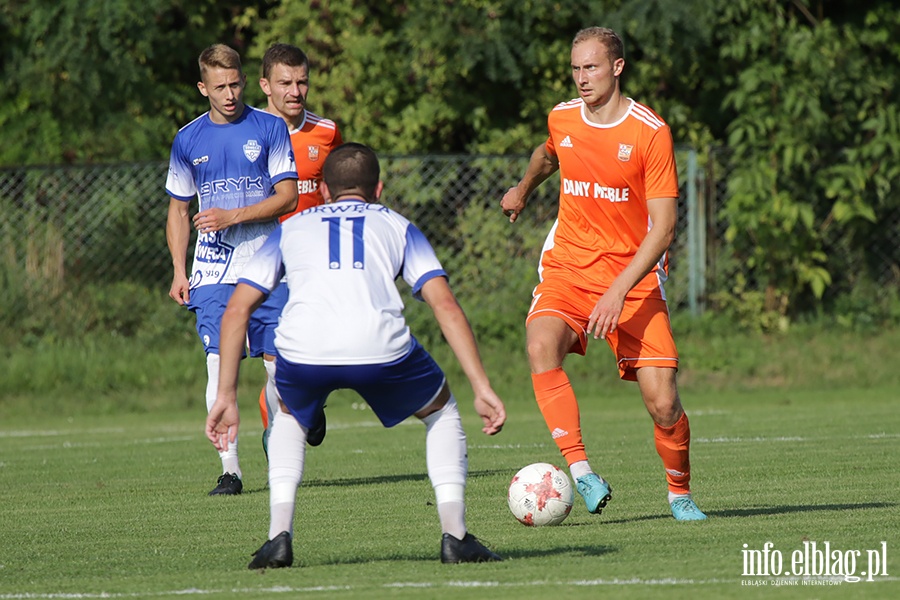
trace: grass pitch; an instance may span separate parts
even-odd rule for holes
[[[506,508],[505,491],[512,474],[527,463],[545,461],[564,466],[531,397],[508,398],[509,423],[499,436],[483,436],[468,397],[457,391],[469,440],[470,476],[467,492],[469,529],[507,559],[494,564],[442,565],[439,561],[439,526],[424,462],[424,427],[414,420],[385,431],[352,393],[334,395],[328,405],[329,431],[323,446],[308,450],[306,476],[298,495],[293,568],[255,572],[246,569],[251,553],[264,541],[268,526],[268,496],[258,414],[250,402],[245,403],[241,448],[246,492],[238,498],[206,497],[218,473],[218,457],[202,433],[203,411],[57,418],[44,414],[42,421],[7,419],[0,425],[0,599],[29,598],[241,597],[390,598],[543,598],[549,595],[646,597],[741,598],[768,595],[805,598],[900,597],[900,502],[897,497],[896,464],[900,442],[896,388],[692,394],[685,400],[693,431],[694,498],[711,519],[700,523],[676,523],[666,508],[664,475],[652,441],[652,425],[633,386],[622,384],[603,396],[582,394],[583,428],[591,461],[613,485],[613,500],[600,517],[588,514],[578,497],[570,517],[558,527],[528,528],[518,524]],[[816,580],[745,575],[747,551],[760,551],[771,541],[767,566],[777,550],[791,569],[791,556],[813,542],[845,557],[860,550],[856,574],[866,570],[867,551],[886,550],[875,581]]]

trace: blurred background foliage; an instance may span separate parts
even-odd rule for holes
[[[304,47],[312,62],[310,109],[339,123],[346,140],[367,142],[402,171],[404,155],[418,166],[423,157],[447,154],[525,156],[546,137],[546,114],[556,103],[576,96],[568,67],[571,38],[578,29],[594,24],[619,30],[626,45],[625,94],[655,108],[671,126],[676,143],[697,150],[703,172],[719,174],[709,185],[722,186],[711,222],[725,225],[720,263],[732,262],[740,276],[713,282],[710,301],[737,324],[765,331],[782,329],[790,322],[826,313],[855,328],[896,320],[900,267],[900,14],[893,0],[378,0],[191,0],[146,0],[139,5],[123,0],[10,0],[0,5],[0,133],[0,166],[8,170],[39,165],[87,165],[166,160],[176,130],[209,107],[197,90],[197,55],[210,43],[225,42],[240,51],[248,77],[247,102],[261,107],[264,97],[256,84],[262,52],[274,41],[288,42]],[[133,289],[102,289],[122,277],[69,290],[59,273],[61,248],[56,233],[60,196],[51,189],[40,198],[5,197],[0,284],[8,293],[0,323],[20,333],[111,328],[126,336],[142,330],[127,305]],[[500,305],[522,292],[503,283],[529,278],[540,236],[513,234],[492,211],[498,191],[473,189],[481,201],[452,207],[452,221],[418,224],[435,235],[451,233],[457,239],[446,261],[465,276],[457,279],[464,295],[493,294]],[[163,180],[152,181],[105,205],[109,221],[134,230],[155,230],[159,255],[166,256],[162,227],[145,207],[165,203]],[[40,305],[36,298],[67,298],[58,314],[41,315],[42,326],[29,328],[21,310]],[[448,203],[436,190],[412,185],[407,202]],[[862,247],[888,249],[866,254],[871,270],[843,260]],[[530,253],[510,271],[504,258],[524,248]],[[44,178],[43,170],[18,171],[14,178]],[[465,289],[474,281],[490,281],[495,289]],[[22,249],[10,232],[29,230]],[[507,319],[478,319],[506,330]],[[489,312],[496,303],[486,302],[470,310]],[[70,206],[87,200],[76,194],[65,199]],[[38,222],[28,202],[41,204]],[[113,238],[105,255],[117,256]],[[87,318],[98,305],[107,313]],[[103,247],[98,234],[89,247]]]

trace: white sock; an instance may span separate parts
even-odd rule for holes
[[[220,357],[216,354],[207,354],[206,358],[208,377],[206,392],[206,399],[207,411],[209,412],[215,402],[217,394]]]
[[[443,502],[437,504],[437,508],[441,525],[442,533],[447,533],[460,540],[464,538],[466,534],[465,511],[465,503],[461,501],[457,502]]]
[[[218,354],[207,354],[207,365],[208,377],[206,393],[206,402],[208,413],[215,402],[218,388],[218,382],[220,358]],[[238,441],[236,438],[233,443],[229,442],[228,449],[224,452],[218,452],[222,463],[223,473],[231,473],[235,475],[239,478],[242,478],[238,457]]]
[[[422,419],[426,427],[426,458],[428,474],[435,492],[437,508],[443,533],[448,533],[461,540],[466,534],[464,495],[468,465],[466,439],[455,399],[452,394],[443,408]]]
[[[266,401],[268,420],[268,425],[267,429],[271,435],[271,432],[274,420],[274,416],[278,411],[280,399],[275,382],[276,365],[275,360],[268,360],[264,358],[263,362],[267,374],[267,378],[265,390]]]
[[[295,502],[288,502],[270,506],[270,519],[269,540],[273,539],[282,532],[287,531],[292,539],[293,535],[293,521],[295,506]]]
[[[668,493],[668,501],[670,504],[677,499],[682,498],[691,498],[691,494],[690,493],[686,494],[677,494],[670,491]]]
[[[593,473],[595,474],[587,460],[583,460],[581,461],[577,461],[569,466],[570,472],[574,480],[589,474]],[[598,474],[597,475],[603,482],[603,478]]]
[[[270,520],[269,539],[272,539],[282,532],[287,530],[293,537],[293,520],[297,489],[302,479],[304,468],[307,432],[292,415],[284,413],[279,409],[274,415],[271,432],[268,441],[270,504]]]

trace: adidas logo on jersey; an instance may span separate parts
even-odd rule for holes
[[[552,432],[551,435],[553,439],[558,439],[565,436],[569,434],[569,432],[563,429],[559,428],[555,428]]]
[[[560,147],[570,148],[574,147],[573,146],[572,142],[569,136],[567,135],[560,143]]]

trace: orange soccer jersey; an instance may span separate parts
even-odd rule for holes
[[[650,227],[647,198],[677,198],[679,194],[672,138],[668,125],[651,109],[632,100],[626,115],[615,124],[601,125],[590,122],[584,117],[584,100],[576,99],[556,105],[548,117],[549,138],[546,144],[547,153],[559,159],[560,187],[558,219],[546,240],[540,266],[542,279],[552,275],[566,279],[575,287],[603,293],[632,259]],[[629,297],[665,298],[663,284],[667,276],[667,253],[657,264],[629,293]]]
[[[339,130],[335,122],[306,111],[303,123],[296,129],[291,132],[291,140],[298,173],[298,188],[299,196],[296,210],[279,218],[283,221],[298,212],[324,203],[318,186],[322,179],[322,166],[329,153],[343,142]]]

